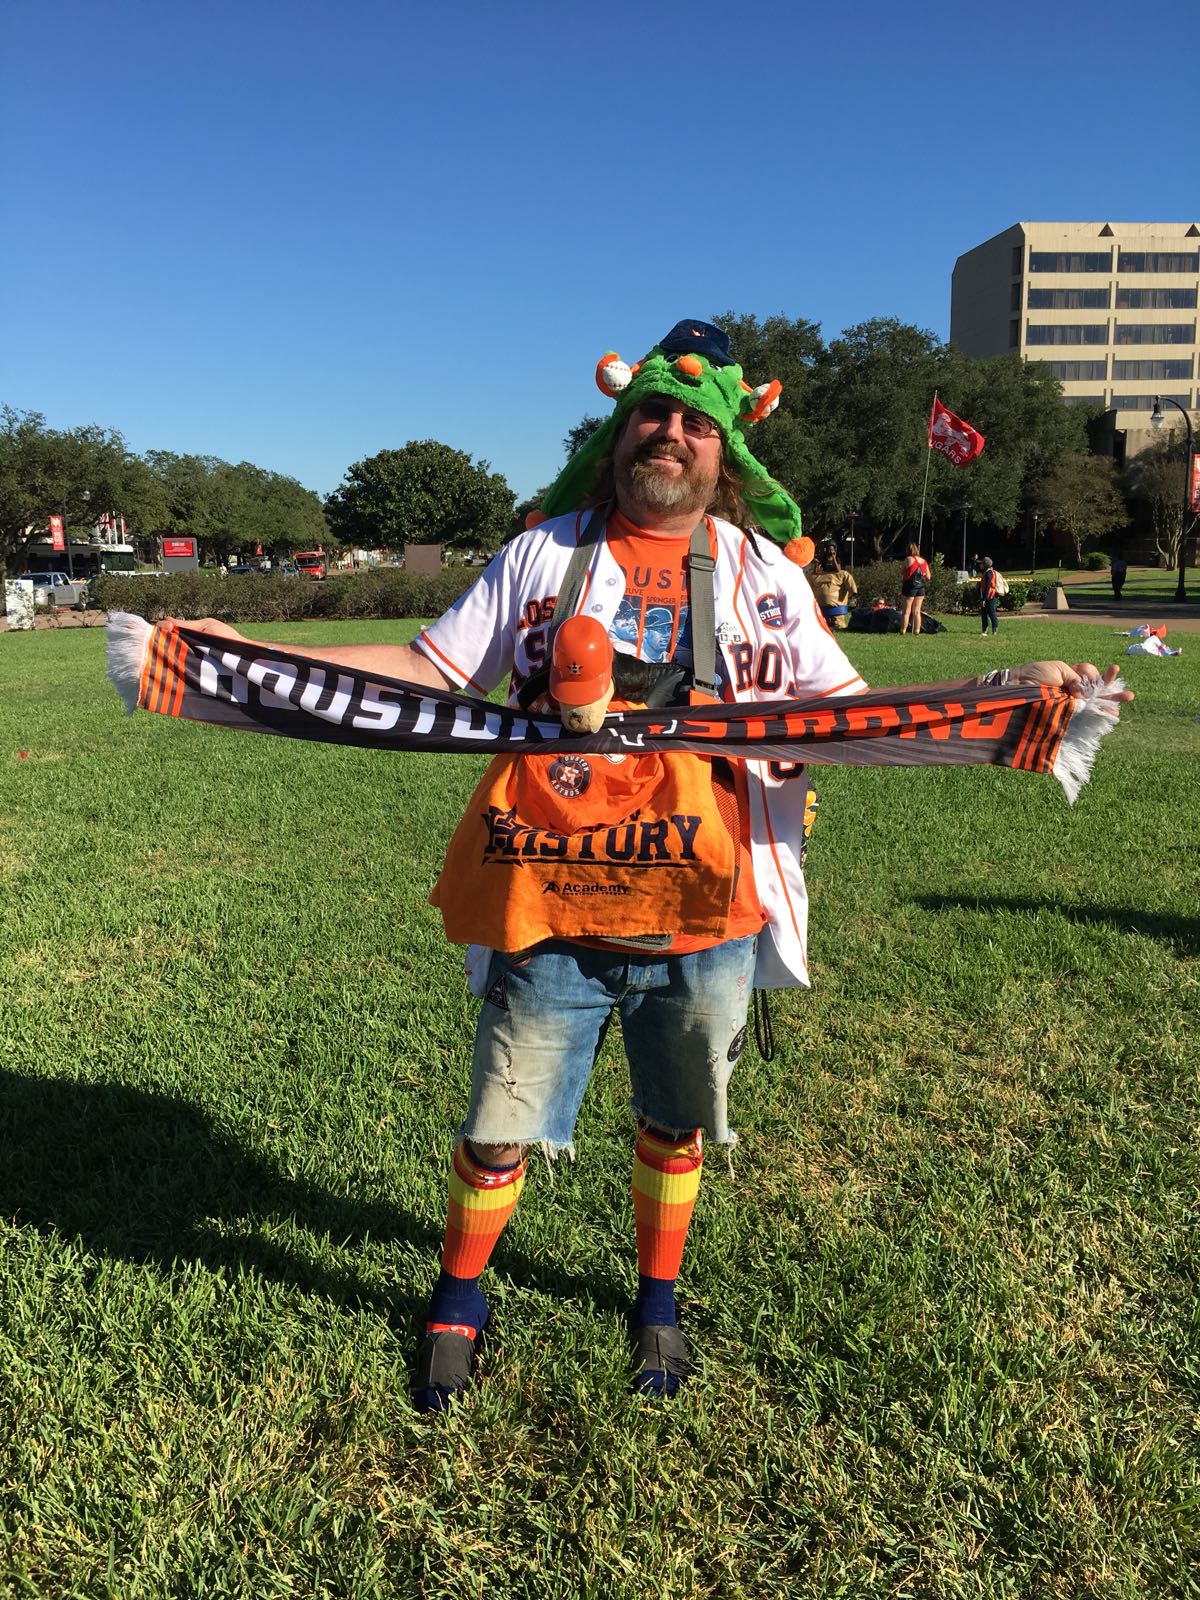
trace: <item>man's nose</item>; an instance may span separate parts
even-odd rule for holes
[[[675,442],[682,443],[686,441],[683,429],[683,415],[681,411],[671,410],[664,417],[655,432],[655,436],[665,437]]]

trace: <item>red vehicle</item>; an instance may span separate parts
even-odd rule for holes
[[[300,572],[315,580],[324,580],[327,575],[327,559],[323,549],[310,552],[298,552],[294,554],[294,560]]]

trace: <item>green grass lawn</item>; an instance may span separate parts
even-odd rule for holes
[[[583,1106],[576,1166],[536,1163],[487,1282],[498,1326],[476,1390],[449,1418],[417,1418],[406,1399],[414,1323],[437,1267],[447,1160],[464,1098],[473,1008],[426,896],[479,758],[374,755],[123,714],[104,677],[100,631],[0,636],[0,1593],[7,1597],[448,1597],[1099,1597],[1200,1596],[1200,1300],[1197,1295],[1200,656],[1127,662],[1137,698],[1074,809],[1052,781],[987,770],[826,771],[810,863],[815,989],[776,999],[777,1061],[744,1056],[731,1097],[739,1151],[710,1157],[684,1271],[682,1309],[703,1370],[676,1403],[637,1403],[627,1392],[622,1318],[634,1284],[627,1091],[618,1044],[610,1041]],[[1016,627],[981,645],[974,618],[953,618],[942,636],[848,638],[849,653],[872,682],[931,681],[1016,662],[1033,641]],[[1036,648],[1104,664],[1117,643],[1108,628],[1044,623]],[[270,630],[300,645],[411,635],[413,624],[307,624]]]

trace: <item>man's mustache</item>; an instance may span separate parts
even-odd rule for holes
[[[635,464],[650,462],[654,457],[673,459],[686,465],[689,460],[689,454],[685,447],[668,440],[648,440],[639,447],[634,458]]]

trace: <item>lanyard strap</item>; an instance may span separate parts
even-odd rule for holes
[[[688,581],[693,660],[692,677],[694,687],[702,693],[716,697],[716,629],[713,573],[715,565],[711,552],[707,517],[702,516],[692,533],[686,562]],[[552,651],[554,634],[563,621],[575,614],[595,547],[604,536],[607,508],[597,507],[593,511],[573,552],[557,597],[551,624],[550,645]]]

